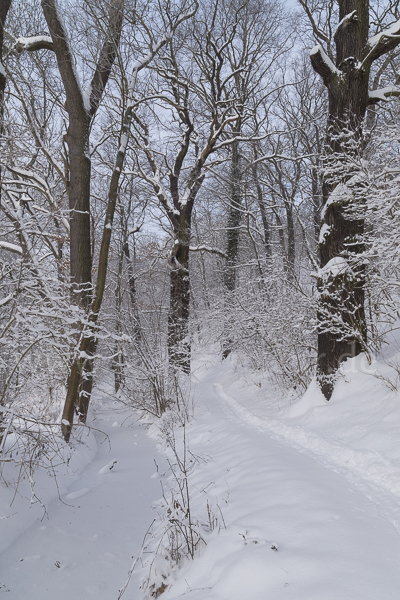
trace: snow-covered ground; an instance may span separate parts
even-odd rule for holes
[[[7,540],[9,545],[0,556],[0,592],[7,592],[4,597],[14,600],[79,600],[89,598],[112,599],[117,597],[132,562],[132,556],[140,552],[143,538],[154,517],[151,504],[160,494],[159,482],[151,477],[155,470],[153,459],[157,454],[156,442],[147,436],[145,424],[139,425],[128,410],[120,410],[115,402],[97,399],[94,420],[92,415],[92,425],[103,432],[93,432],[78,445],[75,453],[79,458],[67,469],[61,468],[57,480],[60,493],[59,498],[52,477],[39,478],[35,486],[36,496],[46,500],[47,515],[38,503],[30,508],[28,499],[17,498],[18,504],[9,505],[14,493],[10,488],[1,490],[1,514],[0,529],[7,527]],[[132,588],[140,586],[133,576]],[[27,528],[21,532],[21,520]]]
[[[166,561],[153,562],[151,580],[168,584],[162,598],[169,600],[185,597],[196,600],[263,600],[267,598],[298,600],[398,600],[400,585],[400,396],[394,389],[396,371],[381,362],[369,365],[363,356],[348,361],[330,402],[326,403],[313,383],[301,398],[284,398],[268,384],[266,377],[249,373],[233,359],[223,362],[211,355],[195,360],[191,390],[195,403],[195,417],[185,429],[186,443],[193,459],[189,477],[192,520],[198,523],[203,540],[194,561],[189,559],[164,580]],[[134,558],[138,555],[148,528],[161,506],[160,478],[165,494],[173,481],[154,435],[157,425],[152,426],[148,437],[145,425],[116,410],[116,404],[104,398],[97,403],[94,426],[109,434],[111,449],[100,433],[92,433],[74,478],[67,474],[60,476],[60,498],[47,496],[47,516],[18,498],[10,508],[11,489],[1,491],[1,523],[6,533],[0,559],[0,592],[7,592],[6,598],[40,600],[79,598],[117,599]],[[139,587],[154,556],[141,557],[122,599],[141,600],[144,591]],[[183,445],[183,428],[175,432],[177,449]],[[155,538],[149,545],[149,550],[159,547]],[[386,358],[394,363],[397,356],[387,353]],[[165,450],[172,461],[171,450]]]

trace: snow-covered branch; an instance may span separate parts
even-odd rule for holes
[[[368,52],[365,60],[367,60],[371,63],[384,54],[386,54],[397,47],[400,42],[400,19],[389,28],[370,38],[367,46]]]
[[[387,86],[380,89],[374,90],[369,92],[369,104],[374,104],[380,101],[388,101],[392,97],[396,97],[400,96],[400,87],[396,86]]]
[[[321,45],[316,45],[310,52],[310,56],[312,65],[315,71],[323,78],[325,85],[329,85],[335,77],[342,77],[342,72],[335,65],[323,49]]]
[[[201,245],[199,246],[190,246],[189,248],[191,252],[201,252],[205,251],[211,253],[216,254],[226,259],[227,257],[226,253],[221,250],[217,248],[209,247],[205,245]]]
[[[26,51],[32,52],[40,50],[47,50],[54,51],[54,46],[52,38],[49,36],[32,36],[30,37],[20,37],[15,39],[13,49],[19,54]]]
[[[0,248],[22,255],[23,253],[22,247],[17,245],[1,240],[0,241]]]

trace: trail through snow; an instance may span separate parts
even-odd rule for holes
[[[386,397],[383,388],[356,378],[354,389],[343,384],[329,405],[320,402],[312,389],[299,402],[274,413],[266,391],[262,391],[248,378],[241,379],[228,364],[213,360],[198,362],[193,377],[192,390],[196,404],[195,418],[185,431],[190,450],[199,459],[189,479],[193,515],[202,525],[205,544],[194,561],[187,560],[175,574],[173,584],[163,593],[164,600],[244,600],[398,600],[400,587],[400,501],[398,433],[397,397]],[[143,536],[156,515],[150,506],[160,496],[159,477],[168,486],[168,475],[163,476],[163,459],[157,452],[155,440],[147,436],[143,427],[115,414],[115,405],[105,400],[97,407],[95,426],[109,434],[112,448],[98,435],[98,449],[92,461],[60,496],[47,505],[48,518],[36,519],[0,556],[0,581],[9,600],[64,600],[77,599],[116,600],[134,556],[139,554]],[[122,599],[140,600],[143,592],[139,587],[143,571],[136,572]],[[384,401],[386,416],[371,422],[371,414],[380,415],[376,394]],[[362,402],[369,416],[357,420],[358,402]],[[385,438],[389,425],[393,430],[390,444]],[[177,441],[182,441],[182,432],[176,430]]]
[[[198,468],[191,480],[192,489],[205,490],[196,495],[196,509],[201,512],[205,498],[215,506],[221,507],[226,527],[210,535],[200,558],[186,565],[175,583],[165,595],[165,600],[186,596],[192,600],[261,600],[268,598],[298,600],[397,600],[399,596],[400,574],[398,567],[400,556],[400,537],[395,526],[396,512],[388,519],[388,507],[380,505],[376,494],[372,501],[366,494],[370,489],[367,481],[362,492],[344,471],[335,473],[323,453],[318,457],[308,450],[305,443],[299,453],[299,444],[289,426],[281,430],[278,438],[267,422],[244,407],[242,403],[251,404],[252,388],[238,385],[229,380],[225,367],[211,368],[206,375],[200,368],[199,378],[202,382],[202,415],[197,418],[189,433],[191,450],[196,454],[211,456],[210,460]]]
[[[143,426],[136,424],[126,411],[117,411],[115,403],[103,401],[97,405],[95,426],[105,432],[110,438],[111,447],[104,435],[97,433],[97,451],[92,461],[79,475],[67,490],[47,505],[48,515],[35,520],[0,557],[0,592],[10,590],[3,596],[9,600],[84,600],[92,598],[99,600],[112,600],[117,598],[119,589],[125,581],[133,556],[139,553],[143,538],[154,517],[151,504],[160,494],[159,482],[151,477],[155,470],[154,459],[157,455],[156,442],[148,437]],[[132,589],[139,585],[133,576]]]

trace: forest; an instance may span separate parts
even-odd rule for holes
[[[400,380],[400,360],[396,334],[400,317],[400,2],[396,0],[102,0],[0,0],[0,485],[47,511],[35,481],[46,473],[57,489],[57,470],[71,465],[82,450],[84,437],[103,430],[98,416],[105,406],[118,425],[120,412],[161,431],[172,486],[162,486],[167,513],[151,536],[153,557],[141,588],[146,597],[174,598],[171,575],[186,559],[195,559],[209,534],[228,529],[221,504],[207,502],[208,528],[203,532],[191,509],[191,462],[203,463],[189,445],[186,428],[200,427],[195,407],[198,373],[211,385],[210,369],[219,374],[212,389],[240,415],[257,391],[294,406],[312,396],[320,407],[335,412],[334,400],[342,395],[344,382],[361,386],[353,369],[369,377],[365,394],[377,383],[396,397]],[[247,381],[242,390],[243,410],[219,386],[234,373]],[[348,590],[328,596],[319,591],[312,599],[359,598]],[[225,588],[221,595],[192,594],[192,598],[236,599]],[[123,596],[133,573],[133,566],[125,586],[104,598]],[[160,541],[165,545],[163,568],[158,565]],[[304,598],[298,590],[275,598]],[[6,575],[0,575],[0,591],[8,591]],[[117,459],[103,467],[113,472]],[[345,406],[336,419],[347,419]],[[383,485],[385,471],[373,485]],[[324,456],[336,450],[325,445]],[[281,425],[274,434],[286,436]],[[278,553],[278,542],[267,545]],[[247,414],[252,426],[262,426]],[[250,599],[265,598],[260,591]],[[387,591],[381,597],[396,598]]]

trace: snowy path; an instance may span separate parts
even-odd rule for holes
[[[257,411],[256,386],[239,384],[228,365],[209,364],[196,370],[192,387],[196,402],[196,418],[186,431],[190,451],[200,458],[190,478],[193,516],[214,530],[202,532],[207,543],[195,561],[187,561],[175,575],[175,582],[163,595],[164,600],[244,600],[398,600],[400,587],[400,546],[397,487],[399,480],[396,458],[385,459],[385,452],[354,451],[336,438],[328,439],[303,427],[300,421],[272,421],[263,410],[265,398]],[[48,504],[48,519],[38,520],[0,556],[0,592],[12,600],[87,600],[116,600],[134,556],[139,554],[143,537],[155,515],[150,505],[161,496],[159,481],[154,475],[155,441],[148,437],[143,428],[114,413],[105,401],[98,406],[96,425],[110,436],[112,448],[98,435],[98,449],[92,461],[60,496],[70,507],[57,500]],[[142,600],[139,580],[143,573],[134,574],[122,600]],[[207,514],[207,503],[211,509],[211,519]],[[111,471],[106,467],[117,461]]]
[[[268,598],[297,600],[398,600],[400,587],[400,535],[379,505],[373,502],[350,481],[270,432],[251,422],[250,415],[220,383],[223,369],[211,369],[208,375],[201,375],[201,404],[207,407],[189,432],[191,449],[195,454],[212,457],[197,469],[191,480],[192,489],[200,490],[195,503],[198,514],[203,513],[206,500],[221,507],[226,527],[210,535],[200,558],[184,567],[177,581],[165,595],[165,600],[186,596],[192,600],[261,600]],[[235,395],[239,397],[243,390],[237,389]],[[274,543],[279,551],[270,549]]]
[[[363,448],[356,450],[338,442],[332,442],[301,427],[284,423],[257,415],[235,399],[232,395],[226,393],[222,385],[217,382],[214,387],[216,393],[219,398],[231,411],[237,419],[255,430],[264,432],[285,444],[289,444],[292,448],[311,457],[327,468],[337,473],[349,481],[373,502],[381,514],[391,522],[400,534],[400,472],[398,466],[392,462],[382,453]]]
[[[117,598],[119,589],[124,582],[132,562],[132,556],[139,553],[143,538],[154,517],[150,504],[160,496],[160,483],[151,477],[155,470],[153,459],[157,454],[154,441],[147,436],[143,427],[132,424],[132,418],[124,422],[121,413],[113,414],[113,408],[103,405],[103,409],[98,409],[95,425],[107,433],[112,441],[111,451],[108,443],[101,434],[97,435],[98,450],[93,460],[61,498],[67,505],[56,499],[47,506],[48,516],[41,523],[38,519],[0,558],[0,581],[5,587],[1,591],[8,600],[84,600],[92,598],[99,600],[113,600]],[[118,461],[111,470],[102,468],[112,464],[114,460]],[[135,576],[130,584],[135,588]]]

